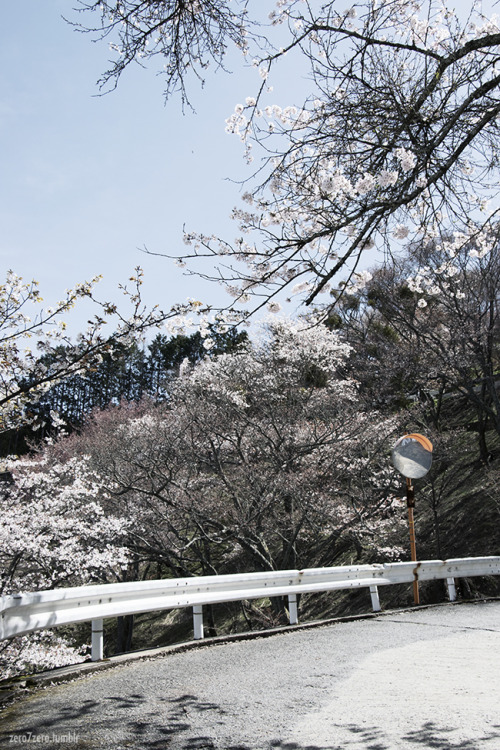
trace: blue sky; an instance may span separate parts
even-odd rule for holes
[[[194,79],[189,89],[196,112],[182,113],[180,98],[164,103],[162,80],[153,68],[129,67],[116,90],[102,97],[96,84],[112,56],[106,42],[92,43],[90,36],[76,32],[62,17],[79,18],[72,10],[77,0],[21,0],[4,4],[0,33],[0,277],[10,268],[27,280],[37,278],[47,306],[60,299],[66,289],[99,273],[105,277],[96,290],[101,299],[119,300],[118,285],[126,281],[138,264],[145,270],[144,299],[151,306],[157,303],[164,309],[191,296],[220,307],[231,302],[219,285],[186,276],[170,260],[146,255],[140,250],[145,246],[152,252],[175,254],[184,250],[182,227],[231,240],[239,232],[228,216],[245,188],[236,183],[251,176],[252,168],[245,165],[242,145],[236,137],[225,133],[225,120],[234,110],[235,104],[256,93],[261,82],[257,69],[244,66],[242,56],[235,52],[229,60],[230,76],[222,71],[209,75],[203,91]],[[273,72],[273,94],[267,94],[262,104],[301,105],[310,88],[289,56],[283,71]],[[82,306],[70,319],[72,334],[84,328],[90,309]]]
[[[36,277],[47,305],[55,302],[69,286],[100,273],[105,277],[98,287],[101,298],[117,298],[116,286],[127,279],[137,264],[145,269],[144,295],[147,302],[165,308],[190,296],[221,305],[228,300],[219,286],[186,277],[170,260],[148,257],[139,249],[146,245],[151,251],[172,253],[183,249],[182,227],[232,238],[236,230],[229,218],[231,208],[239,202],[240,187],[227,179],[240,180],[249,174],[238,139],[224,132],[225,121],[237,102],[254,93],[261,81],[255,68],[245,70],[235,55],[232,76],[221,71],[210,77],[203,92],[194,80],[190,91],[196,112],[183,115],[179,98],[164,103],[162,81],[154,69],[129,68],[116,91],[99,97],[96,83],[111,56],[106,43],[93,44],[89,36],[76,33],[60,16],[72,16],[73,0],[23,0],[3,6],[0,33],[0,258],[2,278],[9,267],[27,280]],[[73,326],[83,328],[87,312],[73,314]],[[293,103],[278,98],[269,94],[269,103]],[[297,87],[297,81],[290,80],[290,89]]]

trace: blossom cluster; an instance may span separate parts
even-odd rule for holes
[[[1,562],[0,579],[1,588],[4,593],[18,591],[20,587],[32,589],[48,588],[69,582],[86,583],[119,570],[128,563],[128,550],[116,541],[123,538],[130,526],[128,519],[111,516],[105,512],[106,495],[98,478],[90,469],[88,459],[74,459],[62,464],[46,465],[45,461],[12,460],[6,464],[16,481],[1,498],[0,533]],[[16,560],[16,568],[12,568],[9,560]]]
[[[435,264],[427,265],[420,268],[417,273],[407,277],[406,283],[410,291],[419,296],[417,304],[419,308],[426,308],[430,299],[450,294],[458,300],[462,300],[466,297],[466,293],[461,287],[461,282],[465,271],[475,263],[487,258],[497,243],[497,231],[494,225],[485,225],[475,230],[471,225],[469,234],[462,232],[455,232],[440,242],[430,241],[434,256],[440,260]]]
[[[67,585],[80,585],[117,578],[122,569],[127,567],[130,559],[130,551],[124,542],[131,528],[132,520],[109,513],[107,493],[98,477],[90,466],[88,457],[70,459],[61,463],[49,461],[47,457],[36,458],[10,459],[5,467],[14,476],[14,483],[0,487],[0,591],[2,595],[47,589]],[[50,668],[83,660],[85,648],[75,648],[64,638],[46,633],[40,634],[34,633],[9,641],[0,651],[0,661],[2,672],[8,675],[35,668]]]
[[[2,678],[7,679],[32,672],[75,664],[85,660],[90,647],[86,645],[75,647],[62,637],[56,635],[51,631],[42,631],[11,639],[0,648],[0,661]]]
[[[252,160],[257,146],[268,170],[264,182],[242,196],[246,206],[232,210],[240,235],[233,244],[200,234],[190,233],[185,240],[192,250],[182,257],[182,263],[193,257],[223,257],[239,264],[222,266],[218,278],[235,300],[244,304],[267,295],[269,311],[279,312],[278,292],[286,288],[289,299],[300,294],[310,303],[319,293],[332,290],[327,276],[332,268],[352,272],[361,253],[371,248],[381,249],[395,242],[432,241],[458,228],[465,232],[470,217],[484,209],[488,197],[496,188],[494,137],[485,130],[485,150],[475,145],[454,151],[462,138],[466,147],[470,139],[460,129],[473,131],[479,118],[477,106],[465,115],[465,103],[475,101],[485,82],[496,75],[495,59],[485,36],[484,55],[476,55],[468,43],[497,29],[497,17],[485,18],[475,5],[467,23],[453,11],[423,0],[402,0],[389,3],[366,3],[340,10],[330,8],[325,17],[300,3],[280,2],[270,16],[273,24],[288,24],[291,42],[285,51],[303,50],[311,65],[311,77],[319,85],[303,105],[266,103],[268,78],[280,56],[255,58],[254,65],[267,79],[258,96],[249,96],[236,105],[224,126],[245,142],[245,158]],[[382,93],[388,85],[398,105],[392,108]],[[480,180],[479,196],[474,187],[474,179]],[[443,177],[442,164],[451,164]],[[412,125],[401,127],[404,116]],[[358,58],[365,63],[358,70]]]

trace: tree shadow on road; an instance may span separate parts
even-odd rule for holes
[[[352,725],[344,725],[342,741],[337,742],[333,730],[331,739],[328,743],[306,744],[279,739],[271,740],[267,742],[222,743],[209,736],[190,736],[182,739],[178,736],[172,745],[160,742],[144,745],[140,750],[350,750],[398,750],[414,746],[416,750],[420,747],[430,750],[477,750],[482,747],[486,750],[496,750],[500,745],[500,725],[493,725],[490,730],[473,739],[454,739],[450,737],[451,727],[438,726],[435,722],[426,722],[421,727],[396,737],[389,738],[383,728]],[[345,739],[345,729],[351,734],[351,739]]]
[[[61,750],[60,736],[71,733],[80,737],[76,746],[91,750],[103,748],[103,742],[109,742],[109,747],[131,750],[397,750],[404,748],[436,750],[496,750],[500,745],[500,724],[484,728],[482,735],[472,739],[456,738],[452,716],[448,727],[433,722],[427,722],[395,737],[381,725],[333,724],[326,742],[303,743],[287,739],[286,732],[276,732],[274,740],[268,738],[274,734],[272,726],[258,727],[254,738],[250,739],[250,717],[242,722],[242,716],[228,708],[188,693],[174,697],[159,695],[153,698],[137,693],[133,694],[107,696],[99,701],[88,699],[73,705],[38,703],[36,694],[26,705],[21,702],[5,715],[6,721],[0,732],[0,747],[7,747],[17,743],[10,738],[31,735],[30,744],[37,741],[37,737],[49,735],[56,740],[42,743],[45,750]],[[293,736],[293,722],[300,717],[294,716],[290,724],[289,736]],[[262,729],[267,731],[267,739],[262,739]]]
[[[346,730],[352,734],[352,740],[343,740],[342,744],[322,745],[320,750],[347,750],[351,747],[361,750],[396,750],[400,747],[410,748],[413,744],[416,750],[420,746],[428,750],[476,750],[480,747],[486,750],[496,750],[500,745],[500,725],[493,725],[480,736],[470,739],[457,739],[452,737],[453,726],[440,726],[434,722],[426,722],[421,726],[409,731],[397,738],[388,735],[380,726],[372,727],[360,726],[352,724],[344,725],[341,729]],[[286,745],[278,745],[279,750],[288,749]],[[290,750],[295,746],[290,745]]]
[[[21,701],[6,710],[0,731],[0,747],[17,744],[42,743],[46,750],[51,750],[52,746],[60,748],[61,744],[58,738],[71,733],[78,736],[79,740],[85,748],[102,747],[96,735],[106,735],[113,746],[125,743],[127,747],[148,748],[170,748],[175,741],[177,745],[183,734],[191,729],[191,718],[204,712],[211,712],[212,716],[222,715],[225,711],[215,703],[201,700],[195,696],[187,694],[174,698],[160,697],[153,701],[142,694],[108,695],[99,701],[89,699],[81,701],[74,705],[58,703],[48,707],[44,702],[43,709],[37,705],[37,695],[27,704]]]
[[[478,750],[479,747],[491,748],[500,747],[500,725],[494,725],[480,737],[472,739],[455,740],[449,737],[450,727],[439,727],[433,722],[426,722],[420,729],[409,732],[401,737],[403,741],[431,749],[440,750]]]
[[[324,748],[311,744],[304,745],[280,739],[265,741],[248,741],[249,731],[239,740],[238,734],[242,731],[241,720],[237,723],[232,736],[230,727],[238,715],[214,702],[201,699],[191,693],[176,697],[158,696],[154,700],[140,693],[123,695],[109,695],[98,701],[89,698],[74,705],[57,703],[48,706],[44,699],[38,706],[36,694],[29,703],[29,710],[25,711],[27,704],[21,701],[5,714],[6,721],[0,730],[0,748],[20,744],[43,744],[44,750],[59,750],[76,746],[66,744],[62,737],[71,735],[68,740],[80,747],[90,750],[101,750],[104,742],[109,741],[109,747],[131,750],[265,750],[324,750]],[[335,745],[330,750],[340,750]]]

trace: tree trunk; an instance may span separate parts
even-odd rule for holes
[[[116,653],[124,653],[131,650],[133,630],[134,616],[132,615],[126,615],[117,617],[117,630],[116,649]]]
[[[206,621],[207,619],[206,635],[209,637],[217,637],[217,632],[215,624],[214,614],[213,610],[213,606],[209,604],[210,605],[206,605]]]
[[[477,410],[478,420],[478,442],[480,457],[481,460],[484,464],[488,464],[489,460],[489,452],[486,439],[486,429],[487,417],[485,417],[483,410]]]

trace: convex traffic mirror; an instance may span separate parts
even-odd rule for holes
[[[413,433],[404,436],[397,441],[392,450],[392,462],[396,469],[405,477],[411,479],[419,479],[425,476],[431,468],[432,462],[432,453],[433,447],[431,442],[423,436],[417,433]]]
[[[419,479],[425,476],[431,468],[433,447],[431,442],[425,437],[417,433],[413,433],[404,436],[397,441],[392,450],[392,462],[395,467],[406,479],[407,501],[410,538],[411,560],[417,562],[415,535],[414,517],[413,513],[415,504],[414,488],[412,484],[412,479]],[[414,579],[413,586],[415,604],[419,605],[419,595],[418,578]]]

